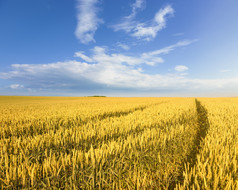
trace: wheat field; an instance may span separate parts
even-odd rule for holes
[[[179,189],[238,189],[238,98],[125,98],[91,97],[19,97],[1,96],[0,102],[0,189]]]

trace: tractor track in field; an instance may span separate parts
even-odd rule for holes
[[[145,109],[153,105],[161,104],[165,102],[160,102],[160,103],[149,105],[141,106],[132,108],[125,111],[119,111],[107,113],[105,113],[93,116],[94,117],[88,117],[84,119],[79,118],[81,117],[75,116],[77,117],[73,119],[69,119],[68,122],[64,123],[64,125],[60,118],[58,119],[54,125],[52,125],[52,128],[48,129],[44,129],[44,125],[47,125],[43,123],[42,126],[36,127],[32,126],[28,127],[22,131],[21,132],[19,131],[12,135],[10,131],[6,131],[4,137],[4,139],[8,139],[13,137],[17,137],[18,138],[27,136],[28,138],[29,136],[32,137],[38,135],[42,135],[49,132],[50,131],[54,131],[56,132],[59,128],[63,126],[66,129],[70,128],[73,124],[74,126],[76,122],[77,123],[79,127],[84,125],[88,123],[89,122],[100,121],[108,118],[112,118],[124,116],[131,114],[139,110],[143,111]],[[3,139],[3,137],[0,137],[0,139]]]
[[[155,124],[147,126],[148,125],[142,125],[144,126],[139,125],[135,127],[135,128],[123,133],[119,133],[115,132],[112,134],[106,134],[106,135],[96,139],[97,135],[95,135],[87,139],[83,139],[79,142],[81,143],[74,144],[76,143],[67,143],[68,147],[64,147],[67,153],[71,150],[73,149],[82,150],[86,152],[92,147],[95,149],[100,147],[103,144],[101,143],[107,144],[113,140],[116,141],[120,138],[122,140],[124,140],[129,136],[134,134],[136,136],[143,133],[144,131],[149,130],[156,128],[158,128],[163,131],[164,130],[166,130],[166,126],[168,126],[170,122],[171,121],[160,124]],[[60,150],[61,149],[60,147],[56,148],[56,149]],[[187,118],[187,120],[190,120],[190,118]],[[180,121],[178,120],[177,122],[179,123]],[[183,117],[183,116],[184,115],[180,116]]]
[[[68,153],[72,149],[88,151],[91,147],[92,146],[93,148],[97,148],[101,146],[102,142],[106,142],[106,143],[112,140],[116,140],[121,137],[124,139],[128,136],[134,133],[138,133],[136,134],[142,133],[145,129],[158,127],[157,125],[153,126],[142,128],[138,126],[134,129],[129,130],[129,131],[122,135],[123,134],[117,134],[113,133],[112,135],[106,135],[100,138],[96,138],[97,134],[87,139],[83,139],[79,142],[81,143],[75,143],[77,144],[71,142],[67,143],[67,147],[55,146],[51,147],[55,150],[57,149],[60,152],[64,152]],[[88,122],[101,121],[110,118],[114,118],[124,116],[128,116],[126,115],[132,114],[137,111],[140,110],[142,111],[152,106],[159,105],[167,102],[161,102],[159,103],[153,104],[145,106],[141,106],[133,108],[132,109],[121,112],[106,113],[94,116],[90,118],[86,118],[86,119],[79,121],[80,120],[76,121],[80,124],[77,130],[80,130],[80,127],[88,123]],[[56,128],[45,131],[41,131],[36,134],[20,134],[22,135],[16,138],[27,136],[30,137],[37,136],[41,136],[49,132],[50,131],[55,131],[55,135],[56,134],[59,128],[59,126],[63,126],[66,131],[66,129],[70,128],[70,120],[69,122],[64,125],[64,126],[58,122]],[[8,143],[10,144],[11,140],[14,135],[13,136],[9,136],[4,139],[9,139]],[[9,149],[13,150],[15,148],[11,149],[9,146],[8,150]],[[11,152],[9,152],[9,154],[14,154]],[[34,151],[32,153],[34,156]]]
[[[198,153],[199,155],[200,149],[201,149],[203,145],[203,140],[205,139],[208,129],[209,131],[210,126],[207,114],[207,110],[206,109],[201,103],[201,102],[196,99],[195,100],[197,115],[197,132],[195,137],[193,141],[193,148],[189,154],[187,156],[183,163],[190,163],[189,164],[189,166],[192,167],[196,164],[196,159]],[[184,169],[185,171],[185,164],[182,165],[184,166],[181,166],[181,170],[179,176],[177,177],[177,181],[175,181],[170,184],[169,189],[174,189],[178,183],[182,184],[184,179],[183,174]]]
[[[210,126],[209,121],[207,115],[207,111],[205,107],[196,99],[195,101],[196,101],[197,114],[198,120],[198,126],[199,126],[196,137],[194,140],[194,148],[193,150],[188,157],[188,160],[192,167],[196,162],[196,155],[200,152],[198,151],[202,148],[202,144],[203,140],[206,136],[208,129],[209,131]]]

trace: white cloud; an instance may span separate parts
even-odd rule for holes
[[[82,61],[74,61],[62,62],[47,64],[12,64],[12,71],[4,73],[0,73],[0,78],[4,79],[19,78],[23,78],[29,81],[38,79],[42,80],[41,78],[47,78],[46,76],[57,78],[59,76],[58,78],[66,77],[67,78],[78,78],[82,79],[82,77],[94,82],[99,81],[104,81],[101,84],[105,84],[109,83],[103,80],[105,77],[105,73],[108,77],[113,75],[116,78],[122,80],[133,77],[130,73],[136,73],[145,76],[142,70],[141,65],[146,64],[150,66],[153,66],[159,63],[163,63],[165,61],[158,55],[168,53],[175,49],[179,47],[188,45],[194,42],[194,40],[185,40],[161,49],[132,56],[118,53],[108,53],[105,47],[101,47],[97,46],[92,49],[92,55],[85,55],[83,51],[76,52],[74,56],[80,58]],[[116,80],[109,79],[111,84]],[[130,81],[132,83],[138,81],[137,79]],[[120,76],[124,76],[123,78],[116,75],[120,72]],[[149,74],[146,78],[152,78]],[[87,78],[92,73],[92,77]],[[49,84],[49,81],[45,82]],[[95,81],[93,79],[96,77]]]
[[[183,72],[188,70],[189,68],[187,66],[181,65],[177,65],[174,69],[179,72]]]
[[[143,4],[145,4],[145,0],[136,0],[134,4],[132,6],[132,10],[130,14],[130,15],[124,17],[122,22],[118,24],[114,25],[113,26],[113,27],[115,31],[123,30],[129,33],[134,28],[135,28],[136,22],[134,21],[134,17],[135,18],[138,11],[139,10],[141,9]]]
[[[129,50],[130,48],[128,45],[118,42],[116,45],[121,48],[125,50]]]
[[[161,57],[155,56],[144,56],[144,54],[143,54],[136,56],[131,56],[123,54],[119,54],[115,53],[109,54],[106,52],[106,48],[102,47],[96,46],[92,51],[93,54],[89,57],[83,54],[83,52],[77,52],[75,53],[75,57],[78,57],[87,62],[101,63],[106,64],[104,63],[113,64],[125,64],[133,66],[138,65],[144,64],[151,65],[155,65],[159,63],[163,63],[164,61]]]
[[[153,66],[159,63],[163,63],[165,61],[158,55],[168,53],[176,48],[181,46],[185,46],[191,44],[195,40],[185,40],[161,49],[136,55],[135,56],[122,54],[118,53],[108,53],[106,48],[97,46],[92,49],[92,55],[85,55],[83,51],[76,52],[74,56],[80,58],[82,61],[73,61],[61,62],[46,64],[12,64],[12,71],[5,73],[0,73],[0,78],[4,79],[19,78],[25,78],[26,80],[33,81],[40,78],[48,78],[45,76],[57,78],[58,75],[60,79],[65,77],[69,79],[75,78],[86,79],[94,82],[101,81],[101,84],[116,84],[115,79],[122,81],[130,82],[124,79],[130,79],[131,84],[136,83],[139,81],[138,76],[146,76],[147,80],[153,76],[143,74],[143,69],[142,71],[141,65],[146,64],[150,66]],[[144,84],[143,79],[140,83]],[[134,81],[130,78],[136,78]],[[161,78],[160,75],[155,77]],[[106,81],[107,78],[110,81]]]
[[[42,87],[41,88],[50,84],[56,87],[62,86],[61,80],[64,79],[64,81],[69,81],[70,85],[75,84],[79,85],[85,81],[89,81],[91,83],[99,85],[105,85],[109,87],[130,88],[136,89],[139,88],[149,89],[154,88],[162,88],[171,86],[176,87],[177,83],[181,83],[182,77],[173,75],[153,75],[145,74],[139,67],[139,69],[119,63],[114,63],[106,62],[101,59],[99,63],[93,64],[89,64],[76,61],[61,62],[48,64],[30,65],[31,64],[19,65],[12,65],[12,69],[18,72],[9,72],[8,74],[9,78],[17,78],[26,79],[28,83],[37,83],[40,79]],[[32,78],[32,80],[27,80],[28,78]],[[19,87],[17,84],[13,87]]]
[[[145,38],[146,40],[150,40],[156,37],[157,33],[161,30],[166,27],[166,16],[169,15],[173,15],[174,11],[172,7],[169,5],[165,6],[167,7],[161,9],[157,12],[151,25],[152,26],[146,26],[146,24],[142,23],[137,24],[137,25],[134,29],[132,36],[134,36],[138,38]]]
[[[79,42],[86,44],[90,42],[95,42],[94,38],[94,34],[98,27],[101,22],[102,24],[103,20],[99,18],[98,19],[97,12],[98,14],[98,9],[96,6],[96,5],[98,2],[98,0],[77,0],[77,19],[78,21],[75,33],[76,37],[81,41]]]
[[[132,12],[129,16],[124,18],[124,20],[120,23],[113,26],[114,30],[116,31],[123,30],[128,33],[132,36],[137,38],[139,39],[143,39],[148,41],[156,37],[157,33],[161,30],[166,27],[167,16],[172,15],[173,15],[174,11],[172,7],[169,5],[165,6],[167,7],[162,8],[155,14],[154,19],[149,23],[151,24],[141,23],[134,21],[134,18],[136,14],[136,11],[137,9],[133,7]]]
[[[141,55],[145,58],[153,57],[163,54],[167,54],[174,50],[176,48],[190,45],[190,44],[195,42],[198,40],[182,40],[184,41],[180,41],[175,44],[153,51],[144,53]]]
[[[159,28],[161,28],[165,27],[166,23],[166,16],[168,15],[172,15],[174,12],[173,8],[169,5],[167,5],[167,6],[159,10],[156,14],[154,18],[155,22],[158,24]]]
[[[92,62],[92,59],[85,55],[84,56],[84,52],[78,51],[80,52],[75,52],[75,53],[74,57],[78,57],[86,61],[87,62]]]
[[[83,54],[83,52],[77,52],[76,51],[75,56],[80,58],[87,62],[102,63],[122,64],[132,65],[130,66],[145,64],[152,66],[153,66],[159,63],[163,63],[165,61],[159,55],[163,54],[167,54],[174,50],[176,48],[180,47],[187,46],[196,41],[197,40],[182,40],[184,41],[180,41],[175,44],[153,51],[140,54],[136,56],[132,56],[123,54],[119,54],[115,53],[109,54],[107,53],[106,48],[97,46],[92,50],[93,54],[90,57]]]
[[[235,88],[237,89],[238,85],[238,78],[222,79],[193,79],[179,74],[147,74],[143,72],[141,68],[136,68],[129,65],[124,65],[121,63],[111,63],[102,61],[94,64],[90,64],[76,61],[68,61],[66,62],[61,62],[46,64],[32,64],[12,65],[12,71],[6,73],[9,79],[15,79],[23,81],[26,85],[25,86],[32,89],[36,88],[41,89],[47,88],[52,89],[58,88],[62,89],[67,88],[95,88],[120,89],[124,89],[128,88],[133,90],[148,90],[155,91],[168,89],[169,90],[211,90]],[[15,89],[19,88],[24,86],[17,84],[10,86]]]
[[[141,9],[143,5],[144,3],[145,5],[145,0],[136,0],[134,4],[132,6],[132,11],[130,15],[124,18],[128,19],[126,20],[130,20],[134,19],[135,15],[136,16],[138,9]]]
[[[146,63],[146,60],[143,59],[139,57],[135,57],[122,54],[114,54],[116,53],[111,54],[107,54],[105,48],[99,47],[95,47],[93,51],[94,55],[92,57],[93,61],[97,63],[109,63],[118,64],[125,63],[129,65],[137,65],[141,64]]]
[[[75,89],[79,89],[83,88],[88,89],[94,89],[98,88],[103,89],[122,89],[149,90],[154,91],[162,89],[174,90],[189,89],[217,89],[238,85],[238,78],[226,79],[216,79],[212,80],[200,79],[193,79],[189,78],[181,72],[188,70],[188,67],[181,65],[176,66],[175,70],[180,71],[175,74],[166,73],[162,75],[158,70],[158,74],[149,74],[144,72],[143,68],[143,64],[152,65],[163,62],[163,59],[157,55],[171,52],[175,48],[182,46],[189,45],[193,41],[182,41],[170,46],[150,52],[145,53],[135,56],[127,55],[123,54],[109,53],[106,47],[99,47],[97,46],[92,49],[91,55],[85,55],[84,52],[76,52],[74,56],[83,60],[79,61],[75,60],[45,64],[13,64],[10,72],[0,73],[0,78],[10,80],[16,80],[22,83],[26,89],[63,89],[68,88]],[[15,84],[10,87],[15,88],[23,87],[23,85]]]
[[[11,89],[17,89],[24,88],[24,86],[19,84],[13,84],[9,86]]]

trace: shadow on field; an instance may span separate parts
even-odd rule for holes
[[[209,131],[210,126],[209,121],[207,115],[207,111],[205,107],[196,99],[195,99],[197,115],[197,132],[195,137],[193,141],[193,148],[185,160],[184,163],[189,163],[189,166],[192,167],[196,164],[196,157],[203,145],[203,140],[206,136],[208,129]],[[177,183],[175,182],[170,184],[169,189],[174,189],[178,183],[182,184],[184,179],[183,174],[184,169],[185,171],[185,165],[183,165],[181,169],[180,175],[178,177]]]

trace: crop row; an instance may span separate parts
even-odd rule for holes
[[[67,117],[62,117],[63,122],[57,130],[49,130],[44,133],[38,133],[28,136],[13,136],[1,139],[1,150],[0,155],[1,171],[0,169],[1,186],[5,188],[14,188],[18,187],[23,188],[63,188],[70,189],[74,188],[91,189],[109,189],[114,188],[118,189],[151,188],[169,188],[170,184],[175,184],[179,179],[182,164],[187,158],[193,148],[193,141],[196,136],[197,131],[196,118],[196,107],[193,99],[160,99],[157,103],[153,101],[144,100],[145,108],[135,110],[126,114],[101,118],[93,119],[78,125],[74,125],[67,123]],[[123,105],[121,109],[125,109]]]
[[[17,97],[0,97],[0,189],[16,189],[20,188],[31,189],[238,189],[238,172],[237,168],[238,156],[238,134],[237,130],[238,98],[200,98],[196,100],[192,98],[71,98]]]
[[[205,137],[202,141],[199,151],[196,157],[196,162],[192,165],[189,163],[186,164],[185,169],[183,174],[184,180],[182,184],[177,186],[177,189],[222,189],[220,190],[238,189],[238,129],[237,131],[238,123],[238,98],[219,98],[215,99],[209,98],[200,98],[201,103],[203,104],[207,111],[206,115],[207,119],[204,118],[203,123],[208,128],[207,133]]]

